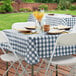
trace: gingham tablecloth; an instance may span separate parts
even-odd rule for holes
[[[37,64],[39,62],[40,58],[46,58],[50,57],[54,47],[56,40],[59,35],[50,35],[40,34],[36,34],[28,35],[20,33],[14,30],[4,30],[4,32],[7,36],[9,40],[11,45],[12,45],[13,49],[15,49],[17,54],[19,54],[25,56],[25,61],[30,64],[32,65],[33,64]],[[64,47],[66,46],[62,47],[58,46],[56,49],[56,51],[54,55],[55,56],[61,56],[73,54],[76,54],[76,46],[70,46]],[[9,49],[7,45],[8,44],[2,44],[2,45],[4,48],[9,50]]]
[[[44,23],[47,24],[54,26],[63,25],[65,25],[73,27],[76,23],[76,17],[71,17],[63,16],[63,15],[62,13],[62,17],[53,16],[47,15],[49,14],[46,14],[44,19],[42,20],[46,22]],[[28,19],[28,21],[36,22],[35,21],[37,20],[35,18],[31,13]]]
[[[52,25],[55,26],[61,25],[65,25],[73,27],[76,23],[76,17],[56,17],[47,15],[46,18],[45,22],[46,20],[46,24]]]

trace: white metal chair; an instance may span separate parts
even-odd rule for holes
[[[71,33],[76,33],[76,24],[75,24],[72,29]]]
[[[46,60],[48,64],[48,66],[46,70],[45,76],[47,76],[48,72],[49,68],[50,70],[50,65],[56,65],[56,76],[58,76],[57,66],[60,65],[68,65],[66,66],[71,65],[72,65],[76,64],[76,57],[72,56],[73,55],[68,56],[64,56],[54,57],[55,50],[57,46],[71,46],[76,45],[76,33],[68,33],[70,34],[65,34],[61,35],[57,38],[55,46],[51,56],[50,59],[46,59]]]
[[[28,72],[27,72],[22,63],[22,62],[24,59],[24,57],[16,54],[15,51],[15,49],[14,51],[10,44],[8,39],[4,32],[0,31],[0,47],[4,54],[3,53],[0,57],[3,61],[8,62],[11,64],[8,68],[3,75],[4,76],[5,76],[7,72],[8,72],[11,67],[13,67],[16,72],[15,76],[17,74],[19,76],[20,74],[18,72],[19,67],[21,66],[23,71],[21,74],[23,76],[23,74],[25,74],[26,72],[27,76],[29,76]],[[4,49],[1,45],[3,43],[7,43],[10,48],[11,53],[6,53]],[[17,70],[14,65],[15,62],[19,62],[19,64],[17,68]]]

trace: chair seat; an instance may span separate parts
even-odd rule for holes
[[[15,62],[19,60],[19,59],[24,60],[24,57],[23,56],[19,56],[19,54],[17,59],[16,56],[12,53],[7,53],[9,54],[4,54],[0,56],[0,57],[3,61],[10,62],[10,61]]]
[[[72,56],[57,56],[59,57],[54,57],[52,61],[52,64],[54,64],[57,65],[55,64],[62,65],[68,65],[75,64],[76,62],[76,57]],[[48,61],[49,63],[49,58]]]

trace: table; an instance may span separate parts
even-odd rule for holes
[[[42,19],[42,23],[43,25],[45,21],[45,24],[48,24],[52,26],[63,25],[65,25],[73,27],[76,23],[76,17],[72,17],[71,15],[61,14],[55,14],[55,16],[50,15],[46,14],[45,13],[45,17]],[[36,20],[35,18],[31,13],[28,19],[28,21],[33,22],[37,21]]]
[[[33,65],[37,64],[40,60],[40,58],[47,58],[51,56],[53,50],[56,40],[59,35],[54,35],[40,34],[36,34],[28,35],[20,33],[14,30],[4,30],[3,33],[4,31],[7,36],[9,40],[11,45],[12,45],[13,49],[15,49],[17,54],[19,54],[25,56],[25,61],[29,64]],[[62,46],[64,47],[60,46],[56,48],[56,52],[55,52],[54,56],[62,56],[67,55],[76,54],[76,46],[66,46],[68,47]],[[9,50],[9,48],[7,44],[2,44],[2,45],[4,48]]]
[[[76,23],[76,17],[68,17],[64,16],[66,17],[60,16],[61,17],[57,16],[53,16],[47,15],[46,18],[45,22],[46,20],[46,24],[53,25],[54,26],[61,25],[65,25],[73,27]]]

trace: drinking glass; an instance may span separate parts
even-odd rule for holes
[[[32,13],[34,14],[32,15],[34,15],[36,19],[37,31],[41,33],[42,32],[43,32],[41,21],[44,15],[44,13],[42,12],[36,11]]]

